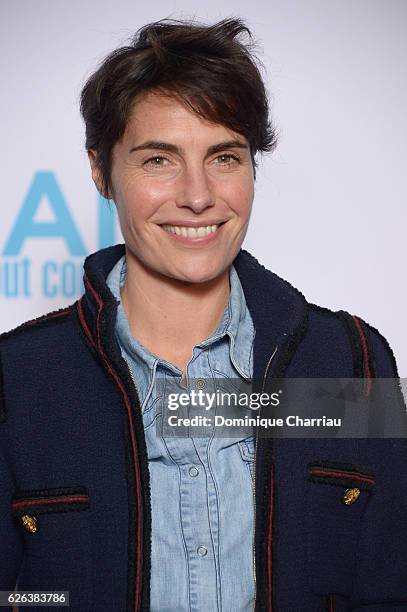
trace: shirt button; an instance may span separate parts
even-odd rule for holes
[[[198,389],[204,389],[205,387],[205,380],[200,378],[201,379],[197,379],[196,384],[196,385]]]
[[[208,552],[206,547],[202,545],[200,545],[197,550],[198,555],[202,557],[206,555],[207,553]]]
[[[192,477],[194,477],[198,476],[199,472],[198,468],[194,466],[191,466],[189,469],[189,475]]]

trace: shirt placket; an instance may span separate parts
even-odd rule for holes
[[[175,437],[166,439],[167,450],[179,467],[180,479],[180,515],[181,527],[185,543],[187,560],[190,607],[191,612],[200,612],[204,610],[220,611],[218,584],[219,586],[218,553],[219,544],[218,535],[219,518],[217,508],[216,493],[207,457],[210,438],[194,438]],[[187,366],[187,379],[189,392],[198,378],[205,381],[211,374],[206,366],[202,349],[194,348],[195,356]]]

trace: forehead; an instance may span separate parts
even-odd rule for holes
[[[169,94],[157,92],[148,92],[133,104],[128,120],[124,137],[139,141],[147,139],[159,140],[180,139],[192,141],[206,140],[233,139],[246,143],[245,137],[220,123],[213,123],[198,115],[190,109],[178,98]]]

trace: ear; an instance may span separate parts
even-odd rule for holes
[[[97,189],[101,195],[107,199],[111,199],[110,193],[106,193],[103,188],[102,174],[98,158],[96,151],[90,149],[87,151],[89,162],[90,162],[92,178]]]

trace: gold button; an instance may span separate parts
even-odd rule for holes
[[[350,505],[354,503],[359,497],[360,493],[360,489],[355,487],[356,488],[351,488],[346,490],[343,497],[343,501],[345,505]]]
[[[25,515],[21,517],[25,530],[31,533],[36,533],[38,530],[37,520],[35,516]]]

